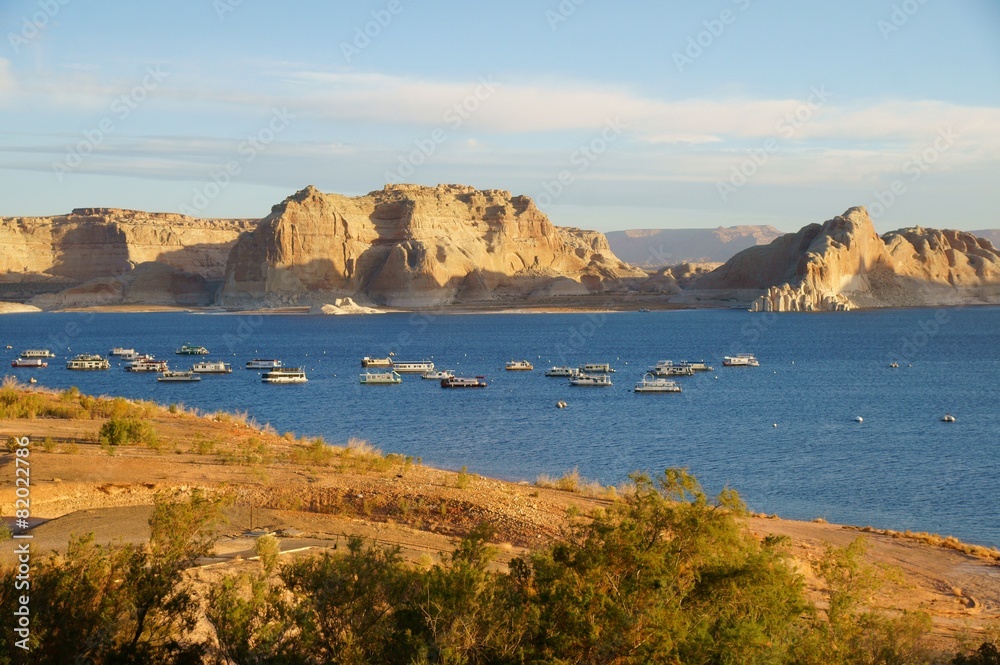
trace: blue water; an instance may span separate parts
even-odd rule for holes
[[[246,410],[261,423],[341,443],[351,436],[366,438],[382,449],[420,457],[429,464],[515,480],[560,474],[577,466],[584,477],[617,484],[635,470],[659,471],[672,466],[688,467],[713,494],[727,485],[738,490],[752,509],[788,517],[952,534],[971,542],[1000,546],[1000,308],[877,311],[804,315],[753,314],[740,311],[692,311],[606,314],[512,315],[387,315],[368,317],[247,316],[183,314],[33,314],[0,316],[0,345],[7,363],[24,347],[49,347],[60,356],[45,370],[7,370],[57,388],[75,385],[85,392],[139,397],[205,409]],[[118,365],[108,372],[72,372],[63,368],[69,351],[105,353],[113,346],[131,346],[169,360],[176,369],[192,362],[171,352],[185,342],[204,345],[236,367],[230,376],[207,376],[198,384],[161,384],[154,375],[125,373]],[[487,375],[491,385],[485,390],[443,390],[435,383],[409,374],[401,386],[360,386],[357,379],[360,358],[393,350],[401,360],[429,358],[464,375]],[[659,359],[709,360],[717,371],[682,379],[683,394],[635,395],[628,389]],[[617,368],[614,388],[571,388],[565,379],[543,377],[544,367],[609,361]],[[242,363],[256,356],[281,358],[287,365],[304,365],[310,378],[308,385],[266,386]],[[723,355],[754,352],[763,364],[758,368],[722,368]],[[532,359],[537,369],[529,373],[502,371],[506,359]],[[957,416],[954,425],[939,422],[946,411]],[[570,403],[567,409],[554,408],[559,399]]]

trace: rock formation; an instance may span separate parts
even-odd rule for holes
[[[459,185],[420,186],[391,185],[362,197],[351,197],[322,193],[310,186],[276,205],[253,232],[242,235],[230,254],[218,304],[229,306],[323,304],[336,297],[351,297],[363,303],[407,307],[421,307],[520,298],[578,295],[626,288],[624,280],[645,278],[645,274],[617,260],[601,233],[555,227],[529,198],[497,190],[481,190]]]
[[[783,234],[772,226],[746,226],[720,227],[713,229],[639,229],[610,232],[606,234],[610,246],[615,255],[632,265],[655,268],[683,263],[725,262],[743,249],[757,245],[767,244]]]
[[[28,302],[32,305],[44,309],[123,305],[154,305],[205,306],[213,304],[214,292],[205,278],[200,275],[180,271],[161,263],[147,262],[117,276],[109,277],[98,277],[78,285],[55,292],[37,295]]]
[[[750,248],[738,254],[716,271],[698,280],[692,288],[704,297],[713,292],[721,299],[739,300],[753,293],[750,308],[759,311],[837,311],[860,307],[911,306],[1000,302],[1000,254],[989,241],[964,232],[915,228],[891,232],[879,238],[865,208],[855,207],[821,225],[813,223],[794,234],[787,234],[766,246]]]
[[[123,274],[139,264],[154,261],[184,272],[200,275],[208,280],[221,280],[229,252],[240,233],[254,228],[256,221],[197,219],[170,213],[154,213],[108,208],[83,208],[62,216],[0,218],[0,241],[5,249],[0,256],[0,281],[8,283],[35,282],[80,283],[91,279]]]

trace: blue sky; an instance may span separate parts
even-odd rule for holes
[[[389,182],[459,183],[531,195],[556,223],[603,230],[769,223],[787,231],[829,218],[854,205],[867,205],[880,231],[915,225],[967,229],[1000,227],[1000,3],[995,0],[848,0],[806,3],[787,0],[715,0],[708,2],[513,1],[501,3],[406,0],[265,3],[261,0],[178,0],[172,3],[84,2],[77,0],[0,1],[0,215],[52,215],[78,207],[104,206],[183,212],[208,217],[261,217],[286,196],[310,183],[330,193],[363,194]]]

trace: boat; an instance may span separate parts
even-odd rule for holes
[[[25,358],[54,358],[56,357],[54,353],[47,349],[29,349],[21,352],[20,357]]]
[[[144,358],[132,361],[125,366],[125,371],[132,372],[155,372],[160,373],[169,371],[167,360],[157,360],[150,358]]]
[[[595,387],[609,387],[613,385],[610,377],[605,374],[597,375],[579,374],[578,376],[570,378],[569,383],[572,386]]]
[[[941,419],[942,422],[951,423],[952,423],[956,422],[956,418],[952,415],[950,413],[946,413]]]
[[[278,367],[266,372],[262,375],[262,381],[266,383],[282,384],[303,383],[307,382],[306,374],[302,368],[298,367]]]
[[[455,376],[441,379],[441,388],[478,388],[487,387],[487,382],[485,381],[485,377],[477,377],[473,378],[465,377],[453,377]]]
[[[759,366],[759,361],[755,358],[753,354],[738,354],[734,356],[724,356],[723,365],[728,367],[745,366],[755,367]]]
[[[43,368],[48,366],[47,362],[41,358],[28,358],[20,357],[12,361],[11,366],[14,368]]]
[[[193,364],[191,371],[198,374],[227,374],[232,372],[232,368],[230,364],[220,361],[204,361]]]
[[[714,371],[714,368],[710,366],[704,360],[700,361],[681,361],[678,365],[682,367],[689,367],[694,372],[709,372]]]
[[[392,365],[393,370],[400,373],[423,373],[432,371],[435,369],[434,362],[425,360],[423,361],[405,361],[393,362]]]
[[[893,361],[889,366],[891,368],[899,368],[899,366],[898,362]]]
[[[518,360],[520,361],[511,360],[506,363],[505,368],[508,371],[528,371],[533,370],[533,366],[528,360]]]
[[[638,393],[676,393],[683,392],[681,388],[675,381],[663,378],[655,378],[653,374],[647,373],[640,382],[636,383],[633,392]]]
[[[246,363],[245,368],[250,370],[259,369],[270,369],[281,368],[283,365],[282,361],[274,359],[252,359]]]
[[[108,355],[118,357],[129,360],[135,359],[139,354],[133,348],[115,347],[109,351]]]
[[[360,383],[366,385],[393,385],[402,383],[402,377],[395,371],[387,372],[366,372],[359,375]]]
[[[439,380],[454,377],[454,371],[445,369],[443,370],[437,370],[425,372],[420,376],[424,379]]]
[[[67,361],[67,369],[74,370],[106,370],[110,368],[110,362],[105,358],[99,355],[87,354],[80,354]]]
[[[376,358],[365,356],[361,361],[361,366],[366,368],[371,367],[387,368],[394,366],[391,357],[380,358]]]
[[[580,371],[584,373],[614,373],[615,371],[610,365],[609,363],[589,363],[581,366]]]
[[[562,366],[555,366],[545,371],[544,375],[547,377],[570,377],[575,376],[579,373],[579,369]]]
[[[694,374],[694,369],[689,366],[674,363],[670,360],[661,360],[653,367],[648,372],[658,377],[681,376],[690,376]]]
[[[184,344],[174,352],[178,355],[208,355],[209,351],[206,347],[188,344]]]
[[[201,377],[196,374],[192,371],[165,371],[157,377],[157,382],[196,382],[201,380]]]

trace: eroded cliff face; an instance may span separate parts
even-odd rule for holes
[[[210,280],[222,280],[230,251],[240,233],[253,229],[256,220],[225,220],[197,219],[171,213],[156,213],[106,208],[84,208],[63,216],[0,218],[0,242],[5,250],[0,255],[0,283],[45,282],[76,284],[93,279],[122,275],[141,263],[154,262]]]
[[[225,306],[289,305],[329,302],[331,297],[352,297],[362,302],[407,307],[482,302],[500,298],[585,294],[623,287],[624,280],[641,278],[645,275],[616,259],[601,233],[555,227],[527,196],[512,196],[509,192],[454,185],[429,186],[391,185],[362,197],[349,197],[322,193],[310,186],[275,206],[254,232],[242,236],[230,254],[219,302]]]
[[[752,248],[738,254],[716,271],[697,281],[695,288],[700,291],[729,292],[735,296],[757,293],[750,307],[757,311],[837,311],[860,307],[913,306],[991,303],[1000,303],[1000,254],[989,241],[964,232],[914,228],[877,235],[867,212],[863,207],[855,207],[821,225],[809,225],[795,234],[788,234],[766,246]]]

